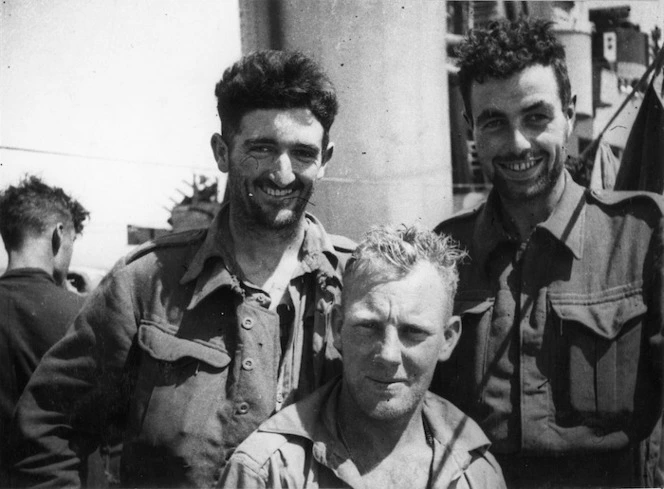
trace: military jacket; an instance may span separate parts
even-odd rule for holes
[[[662,265],[663,211],[661,196],[644,192],[595,192],[580,187],[566,174],[565,191],[550,217],[538,225],[525,243],[506,232],[498,197],[493,191],[485,204],[441,223],[435,231],[453,236],[470,254],[461,266],[459,287],[455,302],[455,313],[462,317],[462,336],[450,360],[439,369],[431,389],[448,398],[477,421],[492,441],[495,453],[525,456],[564,456],[581,452],[598,454],[625,448],[648,437],[662,414],[664,269]],[[639,471],[651,471],[657,453],[641,456]]]
[[[49,486],[72,487],[80,484],[79,468],[82,454],[92,449],[103,435],[119,434],[123,443],[121,474],[123,487],[209,487],[215,484],[234,448],[273,412],[309,393],[339,371],[339,355],[333,347],[327,312],[340,296],[342,263],[353,245],[349,240],[330,237],[314,217],[306,214],[307,227],[298,269],[289,286],[293,300],[289,338],[281,342],[281,315],[266,306],[267,294],[250,294],[238,275],[222,229],[223,209],[208,231],[191,231],[162,238],[143,247],[119,262],[91,296],[67,336],[44,357],[19,403],[15,419],[18,430],[16,485],[40,483]]]

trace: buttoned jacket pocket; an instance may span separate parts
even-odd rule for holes
[[[177,440],[184,444],[191,445],[189,437],[200,438],[219,437],[221,432],[216,413],[225,399],[225,388],[231,359],[222,342],[188,339],[176,336],[177,328],[165,322],[143,319],[140,323],[137,340],[140,356],[134,406],[135,410],[132,423],[140,438],[147,437],[153,443],[160,439],[160,444],[167,446]],[[172,447],[174,452],[178,451],[177,447]]]
[[[635,392],[642,348],[641,344],[643,319],[647,309],[643,299],[641,281],[594,293],[582,294],[549,292],[555,341],[554,392],[558,412],[609,419],[627,417],[633,413]]]

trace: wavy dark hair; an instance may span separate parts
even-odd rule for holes
[[[227,144],[231,143],[232,136],[238,131],[241,119],[247,112],[258,109],[277,109],[308,108],[324,128],[323,149],[327,147],[330,129],[338,110],[338,103],[335,89],[329,78],[316,62],[300,52],[290,51],[265,50],[252,53],[244,57],[225,71],[222,78],[216,86],[217,108],[222,125],[222,134]]]
[[[471,116],[471,107],[470,103],[472,82],[484,83],[488,78],[506,79],[532,65],[539,64],[552,67],[557,81],[559,96],[563,109],[568,106],[571,100],[571,91],[564,48],[555,36],[551,28],[552,22],[540,19],[521,18],[513,21],[503,19],[491,22],[482,28],[473,29],[457,49],[456,53],[459,58],[459,83],[467,114]]]
[[[15,186],[10,186],[0,193],[0,234],[8,251],[20,248],[25,237],[31,234],[38,235],[46,231],[49,226],[58,221],[73,226],[76,234],[80,234],[83,230],[85,220],[89,217],[89,213],[79,202],[68,195],[60,188],[47,185],[38,176],[26,176]]]

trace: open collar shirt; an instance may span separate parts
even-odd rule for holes
[[[245,487],[260,488],[306,488],[341,487],[364,488],[361,476],[337,430],[337,409],[342,380],[338,379],[329,383],[304,400],[285,409],[261,425],[237,450],[230,460],[219,487],[228,488]],[[478,426],[450,403],[431,393],[427,392],[422,411],[433,437],[433,462],[422,470],[431,470],[430,488],[503,488],[504,484],[500,468],[488,451],[489,442]]]

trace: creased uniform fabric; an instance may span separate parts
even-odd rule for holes
[[[658,442],[649,438],[662,413],[663,357],[663,336],[662,197],[644,192],[606,192],[585,190],[567,175],[564,194],[549,218],[537,226],[525,244],[507,233],[495,191],[480,208],[441,223],[436,230],[454,237],[470,254],[462,265],[454,312],[462,317],[462,337],[450,360],[441,367],[431,389],[449,399],[475,419],[488,435],[510,485],[512,478],[536,484],[566,483],[617,486],[654,485]]]
[[[333,349],[327,313],[340,294],[340,280],[343,255],[351,250],[333,246],[333,238],[351,247],[350,240],[329,237],[315,218],[307,214],[305,240],[300,251],[300,264],[290,282],[287,301],[281,313],[268,309],[270,296],[241,278],[228,240],[227,207],[222,210],[208,231],[192,231],[165,237],[147,245],[120,261],[92,295],[67,336],[43,359],[17,408],[16,423],[20,449],[16,454],[15,482],[69,487],[79,485],[79,455],[97,444],[100,432],[122,433],[121,477],[123,486],[173,487],[210,487],[217,481],[232,450],[265,419],[281,407],[304,396],[338,371],[338,353]],[[282,352],[281,332],[285,317],[290,318]]]
[[[231,489],[240,487],[247,488],[364,488],[359,471],[353,462],[337,431],[337,408],[341,382],[338,378],[322,387],[309,397],[281,411],[260,426],[237,450],[230,460],[219,487]],[[430,482],[430,488],[483,489],[497,489],[505,487],[500,468],[488,450],[490,443],[479,427],[449,402],[429,392],[424,399],[423,414],[433,434],[433,459]]]

